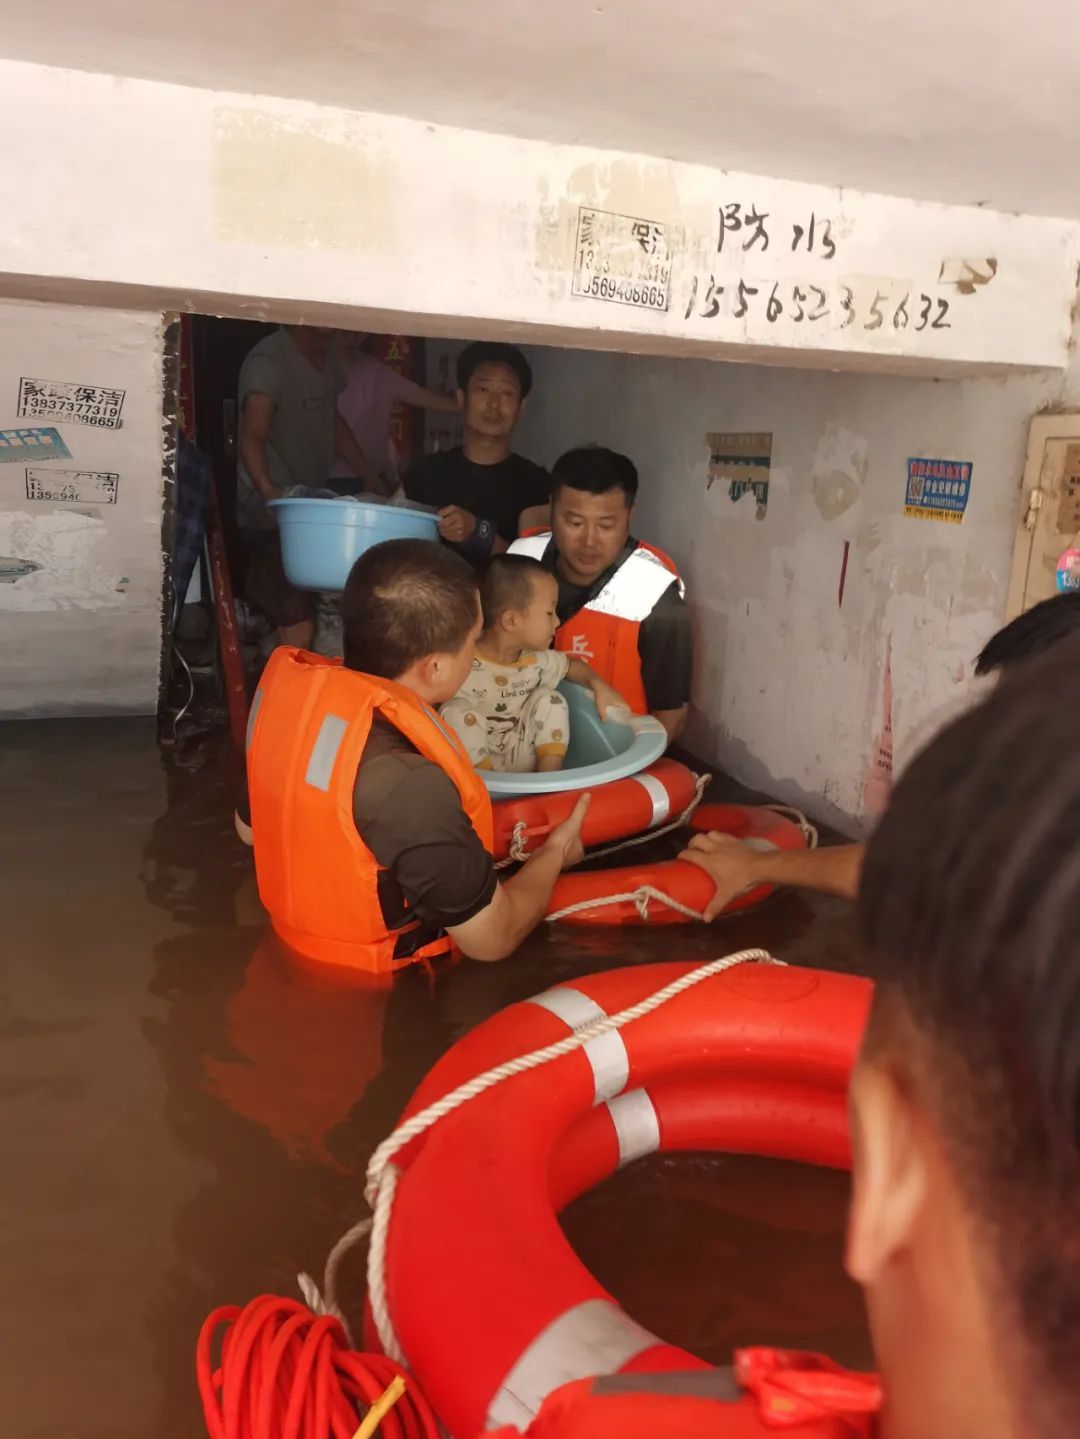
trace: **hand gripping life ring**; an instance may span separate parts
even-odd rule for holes
[[[590,803],[582,829],[582,839],[587,849],[658,828],[679,818],[692,805],[699,792],[699,777],[684,764],[663,758],[636,775],[596,786],[590,790]],[[495,859],[523,859],[541,845],[554,828],[568,818],[583,792],[579,788],[498,800],[493,803]]]
[[[717,886],[705,872],[687,861],[671,860],[622,867],[566,872],[557,879],[546,913],[547,920],[579,924],[676,924],[701,918]],[[807,829],[772,807],[711,804],[700,806],[688,823],[694,830],[719,831],[759,848],[799,849],[807,846]],[[732,914],[760,902],[772,892],[772,886],[760,885],[734,898],[723,911]]]
[[[525,1430],[547,1396],[565,1384],[603,1374],[709,1370],[703,1362],[648,1332],[622,1311],[576,1257],[559,1227],[557,1214],[568,1202],[634,1158],[658,1151],[715,1150],[760,1154],[837,1167],[850,1163],[845,1091],[869,1005],[870,984],[861,978],[746,960],[767,957],[753,950],[696,970],[681,964],[651,965],[592,975],[511,1006],[466,1035],[438,1063],[418,1089],[401,1122],[498,1066],[573,1035],[573,1031],[619,1013],[621,1023],[565,1054],[469,1094],[393,1155],[399,1171],[386,1213],[376,1212],[374,1243],[381,1226],[379,1281],[397,1347],[455,1439],[466,1439],[503,1426]],[[766,1429],[716,1428],[715,1436],[764,1434]],[[799,1431],[824,1436],[838,1431],[824,1428]]]

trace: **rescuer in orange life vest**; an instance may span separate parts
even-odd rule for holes
[[[525,553],[539,560],[559,580],[557,615],[560,622],[553,648],[584,660],[602,679],[626,697],[635,713],[652,713],[666,728],[669,745],[680,735],[688,708],[692,669],[692,630],[682,582],[672,562],[661,550],[631,537],[630,530],[638,488],[638,471],[627,457],[602,447],[592,446],[567,451],[555,464],[551,477],[552,530],[524,536],[510,546],[511,553]]]
[[[499,960],[511,953],[542,917],[560,870],[581,860],[580,830],[588,795],[512,878],[499,882],[492,859],[492,815],[487,790],[434,707],[455,696],[470,669],[481,620],[477,582],[469,565],[452,551],[426,541],[393,540],[374,546],[356,561],[343,593],[344,664],[287,646],[274,651],[254,697],[248,727],[248,789],[259,893],[279,936],[304,956],[376,974],[456,947],[475,960]],[[237,826],[244,838],[246,816],[240,806]]]
[[[942,731],[906,769],[868,846],[857,899],[861,945],[876,987],[862,1049],[850,1082],[853,1187],[845,1266],[863,1290],[883,1395],[857,1377],[824,1373],[783,1351],[746,1385],[758,1404],[739,1397],[740,1370],[679,1374],[625,1373],[567,1384],[550,1395],[527,1430],[530,1439],[605,1439],[609,1435],[694,1439],[784,1435],[829,1439],[1059,1439],[1080,1434],[1080,752],[1075,738],[1080,698],[1080,635],[1005,674],[988,698]],[[489,1439],[513,1439],[516,1430],[500,1429]]]

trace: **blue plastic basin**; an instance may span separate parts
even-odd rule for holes
[[[394,506],[352,500],[317,498],[287,498],[270,501],[269,507],[275,511],[280,531],[284,569],[290,582],[300,588],[318,591],[342,591],[354,561],[374,544],[400,537],[438,541],[437,519],[434,515]]]
[[[495,799],[588,788],[634,775],[662,757],[667,744],[667,734],[660,722],[652,717],[619,712],[620,718],[599,719],[592,693],[582,686],[565,681],[559,688],[568,703],[570,714],[570,738],[564,769],[543,773],[504,773],[479,771],[489,792]]]

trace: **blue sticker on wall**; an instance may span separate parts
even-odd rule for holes
[[[26,428],[0,430],[0,463],[20,463],[71,458],[71,453],[55,427],[30,427]]]
[[[1064,551],[1057,563],[1056,572],[1056,586],[1058,591],[1062,593],[1080,591],[1080,549],[1070,547]]]
[[[907,516],[957,523],[961,522],[968,502],[973,468],[972,462],[922,458],[908,459],[904,511]]]

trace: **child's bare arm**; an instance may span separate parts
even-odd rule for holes
[[[593,693],[601,721],[607,718],[608,711],[611,707],[630,709],[628,702],[622,695],[605,681],[582,660],[574,658],[569,661],[567,669],[567,678],[572,682],[589,688]]]

